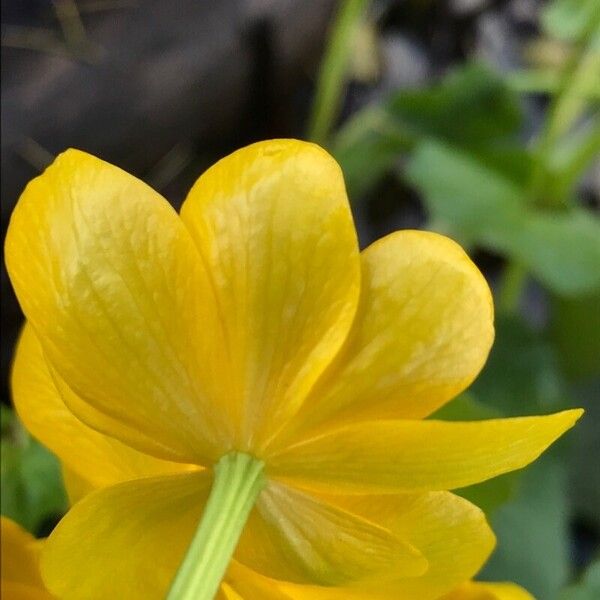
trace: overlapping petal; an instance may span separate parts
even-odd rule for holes
[[[331,417],[336,423],[378,418],[419,418],[428,415],[467,387],[481,370],[493,341],[493,310],[491,294],[485,279],[463,250],[452,240],[434,233],[419,231],[399,231],[379,240],[361,254],[362,276],[361,299],[355,322],[343,350],[316,386],[294,422],[294,428],[311,426]]]
[[[271,476],[290,483],[327,492],[337,489],[352,493],[443,490],[467,486],[525,466],[536,458],[556,439],[575,424],[583,410],[568,410],[548,416],[501,419],[472,422],[416,421],[403,420],[373,421],[345,426],[318,434],[311,438],[303,439],[268,457],[268,471]]]
[[[117,440],[95,431],[76,418],[65,405],[56,387],[44,358],[41,346],[30,325],[26,324],[21,334],[15,353],[11,381],[13,401],[18,414],[30,433],[56,454],[68,473],[66,479],[71,498],[81,497],[86,489],[98,488],[140,477],[179,472],[197,468],[190,465],[165,461],[137,451]],[[81,491],[74,491],[79,484]]]
[[[185,462],[198,462],[217,457],[229,430],[229,420],[216,399],[227,394],[226,361],[223,355],[222,331],[210,283],[188,232],[167,201],[140,181],[117,168],[82,152],[71,150],[59,156],[45,172],[28,184],[13,213],[6,238],[6,261],[11,280],[20,303],[42,345],[49,363],[80,401],[72,409],[87,422],[147,452]]]
[[[72,508],[46,543],[44,569],[48,587],[62,598],[108,597],[122,591],[129,599],[162,597],[178,565],[197,526],[211,483],[211,475],[208,471],[137,480],[109,487],[89,495]],[[375,581],[397,576],[417,576],[427,568],[427,561],[410,543],[364,516],[349,511],[324,499],[314,498],[273,483],[261,497],[245,529],[235,556],[241,564],[254,570],[255,583],[268,575],[307,583],[346,584],[356,580]],[[131,583],[141,577],[148,564],[160,564],[161,568],[149,578],[141,589]],[[89,578],[91,582],[80,591],[74,583],[80,578]],[[102,579],[98,572],[117,573],[109,580]],[[123,562],[122,555],[126,546],[128,559]]]
[[[294,140],[273,140],[248,146],[221,160],[200,177],[183,205],[181,216],[191,232],[212,280],[226,333],[225,340],[233,369],[227,376],[234,390],[231,396],[224,396],[239,427],[236,446],[240,449],[261,447],[261,440],[296,411],[314,382],[334,356],[346,337],[356,310],[359,292],[359,259],[356,235],[340,168],[330,155],[316,145]]]
[[[398,497],[393,495],[338,496],[340,503],[360,515],[375,515],[378,523],[410,542],[423,553],[429,564],[429,569],[420,578],[402,578],[385,585],[379,592],[382,600],[401,598],[405,600],[433,600],[463,581],[472,578],[485,563],[495,544],[495,537],[482,511],[471,503],[449,492],[433,492],[425,494],[407,496],[405,502],[398,502]],[[371,597],[365,595],[364,600]],[[380,599],[374,595],[374,600]]]
[[[222,584],[220,592],[223,600],[294,600],[294,597],[285,592],[282,585],[282,582],[267,578],[245,567],[234,560],[231,564],[227,573],[225,582]]]
[[[331,587],[293,584],[288,582],[269,580],[270,586],[290,600],[401,600],[437,600],[444,594],[476,573],[489,555],[494,545],[494,537],[482,511],[465,500],[447,492],[433,492],[428,494],[410,495],[390,495],[342,496],[328,497],[330,501],[359,516],[370,519],[376,518],[377,523],[410,542],[421,550],[428,561],[429,568],[423,575],[416,577],[388,577],[374,582],[345,586]],[[250,600],[256,596],[249,595],[243,600]]]
[[[215,600],[244,600],[242,596],[235,591],[229,584],[223,583],[220,588],[216,595]]]
[[[211,476],[204,472],[141,480],[122,484],[93,493],[73,508],[46,542],[43,565],[46,581],[51,590],[65,600],[114,596],[121,593],[130,600],[162,598],[192,536],[209,491]],[[466,501],[446,492],[420,495],[323,497],[324,506],[335,506],[356,521],[372,522],[374,515],[379,529],[389,531],[398,539],[406,540],[424,553],[430,567],[421,576],[402,576],[401,569],[394,569],[373,579],[337,587],[295,584],[271,579],[234,561],[229,570],[220,595],[229,600],[237,595],[245,600],[257,598],[300,600],[391,600],[398,597],[408,600],[432,600],[475,573],[489,555],[494,539],[481,511]],[[316,548],[324,548],[324,539],[329,539],[331,553],[337,551],[331,536],[358,535],[350,530],[331,531],[326,520],[304,524],[317,530],[307,542],[316,541]],[[274,564],[267,564],[267,571],[282,571],[287,565],[287,557],[265,554]],[[256,523],[249,523],[250,539],[258,539]],[[245,560],[250,552],[241,547],[237,559]],[[259,543],[252,548],[260,554],[265,546]],[[337,539],[338,548],[344,549],[348,542]],[[366,556],[372,548],[372,542],[362,548]],[[323,539],[318,539],[318,528],[324,526]],[[294,519],[289,513],[285,515],[288,522]],[[334,563],[336,557],[323,557]],[[342,552],[340,561],[349,554]],[[298,515],[298,523],[306,513]],[[121,550],[129,548],[125,556]]]
[[[419,576],[427,569],[427,562],[418,550],[370,518],[357,515],[323,499],[271,481],[262,493],[246,527],[236,551],[236,558],[245,565],[267,576],[287,581],[328,585],[342,585],[365,580],[383,580],[393,576]]]
[[[88,479],[81,476],[67,468],[63,464],[61,471],[64,486],[70,505],[73,505],[87,495],[98,488],[88,481]]]
[[[99,490],[87,496],[72,508],[45,542],[42,552],[41,568],[45,583],[51,592],[63,600],[89,600],[93,598],[126,598],[130,600],[158,600],[163,598],[192,538],[208,495],[212,479],[208,471],[203,471],[127,482]]]

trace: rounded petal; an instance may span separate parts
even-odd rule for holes
[[[43,346],[45,357],[79,402],[69,407],[85,421],[139,449],[184,462],[199,462],[219,456],[227,431],[227,419],[214,400],[217,392],[227,396],[226,383],[221,380],[223,361],[220,324],[210,284],[190,235],[168,202],[142,182],[119,169],[85,153],[73,149],[61,154],[43,174],[28,184],[13,213],[6,238],[6,262],[11,281],[24,312]]]
[[[362,253],[362,286],[360,303],[352,330],[342,351],[314,389],[294,423],[296,429],[302,421],[306,428],[328,419],[337,423],[377,418],[421,418],[431,413],[466,388],[475,378],[485,363],[494,338],[492,297],[485,279],[460,246],[448,238],[434,233],[408,230],[394,233],[374,243]]]
[[[511,583],[466,582],[458,587],[450,593],[444,596],[441,600],[535,600],[534,597],[521,587]]]
[[[534,460],[553,442],[574,425],[584,411],[573,409],[547,416],[498,419],[470,422],[418,421],[374,421],[345,426],[300,441],[277,454],[271,455],[267,461],[269,475],[294,485],[327,492],[338,490],[354,493],[443,490],[464,487],[525,466]]]
[[[438,600],[440,596],[471,577],[481,568],[494,546],[495,539],[482,511],[465,500],[447,492],[433,492],[419,495],[380,495],[328,497],[331,502],[357,515],[370,519],[419,548],[428,561],[429,568],[423,575],[416,577],[397,577],[349,587],[322,587],[279,582],[271,582],[291,600],[399,600]]]
[[[39,571],[39,542],[28,532],[13,521],[0,515],[0,571],[2,582],[16,584],[27,587],[44,588]]]
[[[429,568],[420,578],[401,578],[384,586],[379,590],[371,590],[381,595],[364,597],[374,599],[433,600],[463,581],[475,575],[486,561],[495,545],[495,538],[483,512],[477,507],[465,500],[448,492],[433,492],[425,494],[410,495],[399,501],[399,496],[375,495],[337,497],[342,505],[362,516],[374,515],[379,523],[400,537],[407,540],[422,552],[429,564]]]
[[[93,492],[72,508],[57,526],[44,545],[41,563],[43,577],[49,590],[62,600],[88,600],[104,598],[126,598],[130,600],[161,600],[165,595],[197,527],[211,484],[211,477],[207,471],[152,478],[123,483]]]
[[[211,276],[226,334],[226,343],[234,370],[226,375],[235,392],[227,400],[239,426],[237,448],[259,450],[263,441],[294,414],[317,378],[339,349],[348,333],[358,302],[360,266],[356,236],[340,168],[331,156],[316,145],[295,140],[274,140],[254,144],[231,154],[204,173],[193,187],[182,208],[181,216],[191,232]]]
[[[19,417],[31,434],[58,456],[67,474],[65,479],[71,500],[78,499],[93,489],[136,478],[185,471],[199,467],[166,461],[139,452],[115,439],[95,431],[79,420],[66,406],[56,386],[46,363],[41,346],[30,325],[26,324],[19,339],[14,358],[11,381],[13,400]]]
[[[392,573],[399,576],[416,576],[427,570],[427,562],[416,549],[374,522],[335,506],[322,498],[316,497],[274,482],[270,482],[262,493],[241,537],[236,553],[236,560],[262,574],[273,578],[301,583],[319,583],[323,585],[340,585],[368,579],[380,581],[389,577]]]

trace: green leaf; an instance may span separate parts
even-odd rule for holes
[[[497,549],[483,573],[485,580],[513,580],[532,592],[536,598],[552,599],[565,584],[570,574],[569,547],[568,456],[565,440],[561,440],[537,461],[517,474],[508,502],[497,508],[491,515],[492,525],[498,539]],[[559,370],[555,349],[540,332],[530,327],[519,316],[500,316],[496,323],[496,340],[486,366],[469,391],[483,403],[512,416],[549,413],[572,405],[567,385]],[[573,442],[578,434],[568,434]]]
[[[550,327],[552,338],[560,353],[561,365],[566,374],[573,379],[579,380],[587,377],[600,375],[600,292],[589,296],[574,298],[562,298],[556,296],[552,298],[552,313]]]
[[[485,482],[464,488],[454,490],[454,493],[466,499],[480,508],[489,516],[493,515],[496,510],[514,497],[519,485],[520,472],[512,472],[494,478]]]
[[[559,368],[559,364],[555,349],[539,332],[528,325],[518,316],[500,316],[496,319],[496,338],[488,360],[482,372],[469,390],[483,403],[509,416],[519,416],[553,412],[573,405],[567,385]]]
[[[439,409],[432,415],[428,418],[451,421],[472,421],[496,418],[501,417],[502,413],[495,408],[480,402],[471,392],[464,392]]]
[[[522,117],[517,94],[510,90],[503,80],[486,67],[478,64],[470,64],[451,73],[440,83],[428,89],[399,91],[380,105],[367,107],[353,116],[335,136],[332,146],[333,153],[342,166],[351,198],[355,200],[367,192],[387,171],[391,170],[396,161],[417,143],[428,138],[438,139],[476,153],[505,172],[508,176],[523,181],[529,173],[530,155],[515,143],[515,136],[520,127]]]
[[[579,40],[584,37],[591,24],[600,22],[600,3],[596,0],[553,0],[542,13],[541,21],[543,27],[549,35],[564,40],[570,41]]]
[[[574,391],[577,396],[577,404],[585,409],[585,414],[577,426],[573,446],[570,479],[570,491],[574,508],[579,516],[598,530],[600,530],[600,512],[598,508],[600,504],[600,471],[594,458],[600,456],[600,406],[600,377],[596,377],[584,385],[577,385]]]
[[[600,221],[597,216],[584,209],[574,208],[564,213],[554,213],[530,212],[525,215],[521,231],[505,241],[504,250],[525,264],[540,281],[558,294],[573,296],[590,293],[600,288]]]
[[[355,202],[375,185],[393,166],[400,156],[414,145],[414,138],[398,124],[384,106],[365,109],[353,117],[335,136],[332,151],[343,171],[350,199]]]
[[[478,148],[483,145],[497,144],[501,141],[512,141],[521,124],[522,115],[517,96],[510,90],[501,77],[483,65],[474,63],[452,72],[437,86],[423,90],[412,90],[401,92],[391,98],[388,109],[393,116],[418,138],[428,137],[441,139],[464,148]]]
[[[430,141],[419,144],[411,159],[406,172],[407,177],[421,192],[434,222],[446,224],[448,230],[466,243],[474,243],[508,256],[517,263],[521,263],[542,283],[559,294],[566,295],[584,294],[600,287],[600,220],[589,212],[577,208],[560,212],[535,210],[527,205],[525,192],[516,184],[472,155],[459,152],[455,149],[437,142]]]
[[[541,458],[524,472],[519,481],[519,489],[515,499],[499,508],[492,517],[492,525],[498,539],[498,545],[482,574],[482,578],[488,580],[511,580],[529,590],[536,598],[545,599],[555,598],[558,592],[565,584],[569,576],[568,520],[567,489],[567,469],[556,449]]]
[[[30,531],[36,534],[43,533],[44,525],[47,520],[63,515],[68,505],[63,485],[58,461],[52,454],[27,434],[10,410],[2,406],[2,426],[0,470],[0,510],[2,514],[14,520]]]

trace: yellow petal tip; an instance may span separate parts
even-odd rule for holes
[[[577,408],[575,409],[571,409],[556,413],[556,416],[561,416],[563,421],[566,426],[565,430],[575,425],[584,414],[585,410],[581,408]]]

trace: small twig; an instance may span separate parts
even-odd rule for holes
[[[22,140],[16,147],[16,152],[28,163],[41,173],[54,160],[55,156],[37,142],[31,138],[27,137]]]
[[[189,142],[185,141],[177,144],[163,156],[147,175],[146,180],[152,187],[158,190],[164,189],[170,183],[189,165],[193,157],[192,145]]]
[[[308,126],[308,139],[324,145],[337,114],[346,82],[348,68],[355,35],[359,24],[367,8],[369,0],[341,0],[332,28],[325,53],[320,67],[312,110]]]
[[[68,46],[75,50],[80,50],[86,47],[88,43],[86,32],[77,6],[75,0],[52,0],[55,12],[64,36],[65,41]]]
[[[53,31],[49,29],[35,28],[16,26],[7,26],[2,29],[1,46],[10,48],[27,49],[45,52],[62,56],[66,56],[70,55],[70,51],[61,38]]]

